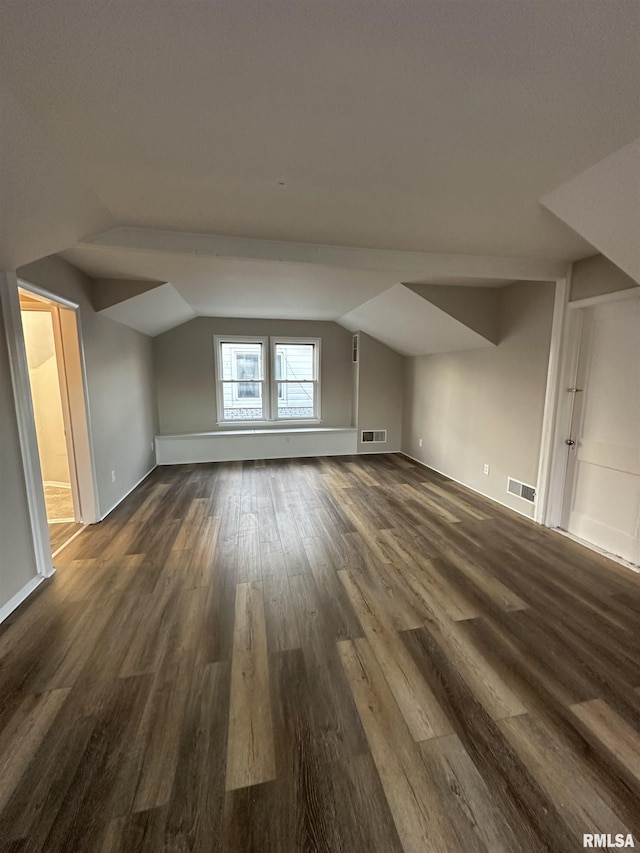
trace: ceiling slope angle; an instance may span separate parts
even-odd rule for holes
[[[494,341],[469,326],[404,284],[398,284],[341,317],[338,322],[351,331],[362,331],[405,356],[416,356],[435,353],[478,349],[495,345]],[[492,329],[492,338],[495,333]]]
[[[194,318],[196,313],[171,284],[166,282],[152,282],[112,280],[101,280],[95,281],[93,297],[94,305],[100,314],[152,337],[163,333]]]
[[[502,282],[492,286],[468,286],[429,284],[404,284],[412,291],[480,335],[495,344],[499,344],[499,300],[502,286],[511,282]]]
[[[543,205],[636,281],[640,284],[640,139],[638,139],[579,174],[540,200]]]

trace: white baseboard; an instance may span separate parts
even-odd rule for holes
[[[102,521],[121,503],[154,471],[158,464],[154,464],[128,491],[113,504],[109,510],[100,515],[98,522]]]
[[[514,512],[531,521],[537,523],[531,516],[483,492],[469,485],[434,467],[427,464],[405,452],[401,450],[401,455],[428,469],[440,474],[448,479],[453,481],[475,493]]]
[[[32,593],[46,578],[41,575],[38,575],[33,578],[17,593],[4,605],[0,609],[0,624],[19,606],[29,597]]]

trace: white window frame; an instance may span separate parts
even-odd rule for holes
[[[270,375],[271,383],[271,404],[272,420],[281,423],[317,423],[321,421],[321,338],[271,336],[271,363],[274,367]],[[278,418],[278,386],[281,382],[295,384],[301,381],[306,382],[310,380],[277,380],[275,367],[276,363],[276,348],[278,344],[305,345],[314,345],[314,378],[312,382],[314,393],[314,415],[309,418]]]
[[[321,422],[321,338],[274,336],[270,337],[231,335],[214,335],[214,364],[216,388],[217,425],[223,426],[236,425],[244,427],[251,425],[257,426],[268,424],[313,424]],[[223,364],[221,344],[258,343],[262,345],[263,360],[263,379],[254,381],[262,383],[262,414],[261,418],[241,419],[224,418],[224,383],[231,380],[223,380]],[[276,348],[278,344],[314,345],[314,371],[315,379],[313,379],[315,408],[313,418],[278,418],[278,383],[284,380],[276,380]],[[293,383],[298,380],[288,380]]]
[[[270,388],[268,379],[269,373],[269,341],[268,337],[229,335],[214,335],[214,359],[216,383],[217,424],[259,424],[268,421],[270,405]],[[237,380],[223,380],[222,344],[242,344],[246,343],[262,345],[262,378],[257,380],[247,380],[262,385],[262,413],[259,418],[241,419],[229,419],[224,417],[224,383]]]

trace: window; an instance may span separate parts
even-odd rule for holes
[[[218,421],[222,423],[261,421],[316,421],[320,419],[320,340],[304,338],[271,338],[271,348],[267,338],[231,337],[215,336],[215,347],[218,409]]]
[[[274,356],[275,372],[275,381],[277,392],[277,408],[276,419],[316,419],[317,376],[316,351],[317,344],[313,342],[278,340],[272,342]]]
[[[238,338],[234,340],[216,339],[216,355],[218,363],[218,420],[223,421],[241,421],[262,420],[266,419],[265,404],[265,372],[264,367],[266,347],[266,340],[258,339]]]

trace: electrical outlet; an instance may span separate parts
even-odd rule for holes
[[[418,442],[418,446],[421,448],[423,445],[423,439],[421,438],[419,438]]]
[[[115,483],[116,477],[115,470],[112,470],[111,473],[111,482],[114,483]]]
[[[488,463],[484,463],[484,473],[485,475],[489,475],[490,473],[490,464]]]

